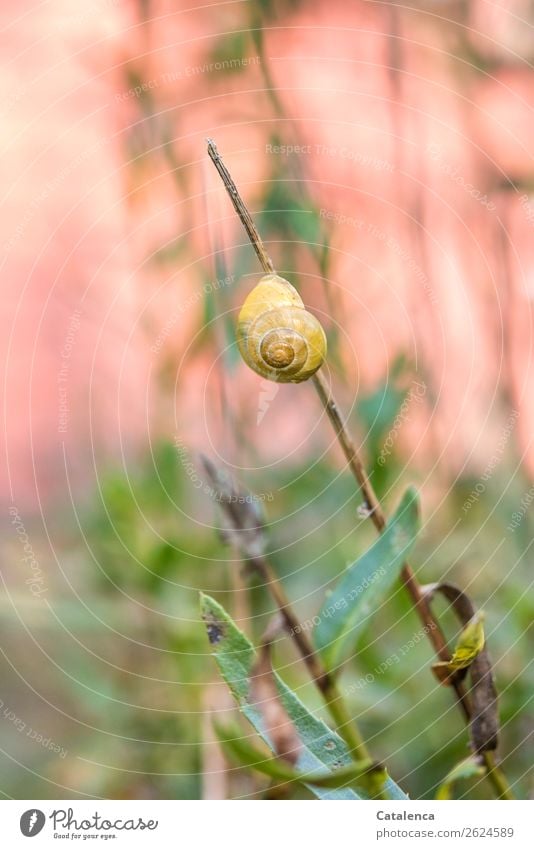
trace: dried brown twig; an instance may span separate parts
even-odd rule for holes
[[[311,677],[321,694],[340,735],[344,740],[354,760],[370,760],[369,752],[357,725],[352,719],[333,678],[324,668],[319,657],[305,634],[285,592],[265,554],[265,543],[263,523],[254,503],[247,500],[229,475],[214,465],[209,458],[202,456],[202,462],[210,480],[219,506],[230,523],[222,531],[224,538],[240,552],[248,567],[259,575],[278,607],[287,633],[294,641]],[[380,779],[371,771],[366,778],[372,796],[381,797],[382,793]]]
[[[386,517],[367,474],[363,463],[340,413],[330,388],[321,373],[317,372],[311,379],[334,430],[351,472],[356,480],[364,498],[366,510],[378,533],[382,533],[386,525]],[[425,592],[410,565],[406,561],[401,572],[402,581],[440,661],[448,661],[451,657],[446,638],[430,607],[430,595]],[[274,265],[253,222],[251,215],[242,199],[236,186],[213,141],[208,138],[207,143],[208,153],[221,178],[234,207],[245,229],[264,271],[268,273],[274,272]],[[492,743],[485,750],[479,739],[477,747],[483,758],[487,775],[499,798],[514,799],[513,794],[503,773],[495,762]],[[454,690],[457,703],[467,724],[471,724],[472,706],[462,681],[453,676],[449,682]],[[305,645],[299,646],[302,655],[308,657],[307,666],[318,684],[322,677],[314,674],[310,666],[310,657],[313,665],[317,659],[305,635],[293,633],[294,637],[304,638]],[[263,576],[279,585],[270,568]],[[281,601],[286,610],[291,608],[285,596]],[[332,677],[327,674],[328,687],[335,686]],[[362,740],[358,746],[361,754]],[[294,623],[290,626],[294,631]]]

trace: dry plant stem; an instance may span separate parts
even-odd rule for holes
[[[514,800],[515,797],[509,785],[505,776],[495,762],[494,752],[490,751],[485,751],[482,755],[487,775],[497,793],[498,798],[506,800]]]
[[[295,614],[282,586],[266,558],[256,556],[247,560],[250,566],[262,577],[281,613],[288,633],[293,639],[310,674],[321,694],[340,735],[345,742],[353,759],[357,760],[372,759],[357,725],[350,714],[334,680],[324,668],[307,637],[302,631],[299,620]],[[367,775],[368,788],[373,798],[384,799],[381,779],[372,772]]]
[[[332,677],[324,670],[320,661],[307,637],[302,631],[299,621],[292,609],[289,601],[270,564],[263,558],[255,558],[249,561],[251,565],[264,579],[285,621],[288,632],[295,642],[311,676],[322,694],[331,715],[355,759],[365,759],[370,757],[360,732],[351,718]],[[249,212],[241,198],[233,180],[220,156],[214,142],[208,138],[207,143],[208,153],[220,176],[236,211],[245,229],[263,268],[267,273],[274,272],[274,266],[265,248]]]
[[[242,200],[233,180],[219,154],[215,144],[211,139],[207,139],[207,147],[208,153],[213,163],[221,178],[236,211],[246,231],[250,241],[256,253],[263,268],[267,273],[274,272],[274,266],[265,248],[251,216],[247,208]]]
[[[386,523],[385,515],[366,472],[363,464],[337,408],[328,386],[320,373],[316,373],[312,379],[324,407],[334,428],[340,445],[350,468],[359,485],[370,513],[370,517],[379,533],[383,533]],[[444,635],[431,610],[429,603],[409,563],[404,563],[401,573],[401,577],[436,652],[441,660],[450,660],[450,654]],[[493,752],[485,751],[482,755],[486,770],[486,776],[493,786],[498,798],[513,800],[514,796],[503,773],[496,764]],[[452,684],[459,705],[467,722],[471,720],[471,709],[463,683],[453,680]]]
[[[282,617],[286,631],[293,640],[313,680],[323,697],[331,715],[354,760],[371,759],[359,730],[349,714],[333,679],[324,668],[319,657],[305,634],[288,598],[269,561],[263,554],[258,552],[257,545],[250,546],[245,535],[241,536],[239,548],[250,570],[254,571],[262,580],[264,585],[270,593]],[[368,786],[374,797],[381,798],[381,781],[375,772],[370,772],[367,777]],[[227,501],[227,510],[236,529],[242,529],[240,512],[234,509],[231,503]],[[216,483],[217,480],[211,462],[203,458],[208,473]]]
[[[255,557],[248,560],[250,565],[264,580],[283,618],[288,633],[294,641],[311,676],[322,695],[329,710],[338,727],[339,732],[344,739],[356,760],[366,759],[370,756],[359,730],[352,721],[334,681],[324,668],[307,637],[304,633],[281,584],[275,574],[269,562],[263,557]]]
[[[332,424],[350,469],[357,481],[364,497],[366,507],[369,511],[370,518],[379,533],[384,531],[386,524],[386,517],[365,470],[364,466],[345,426],[331,393],[322,375],[318,372],[312,379],[322,403]],[[401,572],[401,577],[427,633],[440,660],[446,661],[450,659],[450,654],[443,634],[431,611],[430,606],[410,565],[405,562]],[[467,721],[471,715],[470,706],[462,683],[454,682],[454,687],[458,702]]]
[[[311,674],[323,695],[331,713],[347,743],[346,728],[355,729],[355,723],[350,724],[350,718],[333,679],[323,670],[320,675],[321,664],[304,634],[295,632],[296,621],[283,591],[267,563],[268,571],[264,573],[291,633]],[[312,378],[316,390],[333,427],[350,469],[362,492],[372,521],[378,532],[382,533],[386,525],[386,517],[328,386],[321,373],[317,372]],[[222,160],[214,142],[208,139],[208,153],[222,179],[229,196],[265,272],[272,273],[275,267],[263,244],[262,240],[230,174]],[[404,563],[401,573],[401,577],[415,609],[440,660],[449,661],[450,655],[446,640],[415,575],[409,564]],[[513,799],[513,795],[504,776],[496,764],[492,752],[483,752],[487,776],[500,798]],[[471,718],[471,707],[462,682],[452,681],[458,704],[468,724]],[[362,758],[366,749],[358,730],[355,731],[355,744],[350,749]],[[334,716],[341,710],[342,718]],[[282,593],[278,599],[275,594]]]

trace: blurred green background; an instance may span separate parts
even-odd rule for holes
[[[224,716],[233,708],[209,652],[204,626],[199,620],[198,590],[209,592],[229,610],[249,636],[258,639],[274,609],[267,593],[254,579],[240,577],[241,566],[214,530],[199,534],[181,512],[196,497],[170,443],[161,442],[149,456],[139,456],[135,473],[112,471],[102,480],[99,498],[89,499],[78,526],[67,527],[58,517],[51,533],[63,542],[61,564],[49,559],[44,539],[38,555],[51,583],[46,605],[16,597],[17,616],[6,598],[3,604],[4,702],[27,723],[19,732],[9,719],[1,723],[4,793],[17,798],[51,798],[78,793],[109,797],[199,798],[206,794],[253,795],[266,790],[266,780],[248,777],[234,767],[225,769],[210,731],[210,710]],[[424,533],[411,560],[425,582],[447,579],[464,587],[487,614],[486,627],[499,690],[502,730],[500,750],[508,777],[522,798],[530,793],[529,705],[533,690],[529,633],[533,618],[532,597],[525,592],[530,576],[529,547],[533,532],[528,515],[512,533],[506,529],[527,485],[514,471],[514,448],[477,503],[464,517],[462,506],[479,479],[460,479],[435,517],[424,516]],[[451,766],[468,754],[466,732],[448,689],[437,686],[430,672],[431,652],[404,592],[399,587],[374,616],[360,652],[345,664],[341,687],[349,689],[349,703],[377,757],[386,760],[394,777],[414,798],[432,797]],[[267,478],[275,499],[265,507],[266,519],[277,521],[271,536],[272,559],[303,621],[317,613],[325,587],[373,541],[372,529],[356,514],[360,501],[348,474],[339,475],[332,462],[306,463]],[[387,389],[360,401],[361,421],[369,417],[373,460],[402,394]],[[323,707],[287,640],[277,646],[276,659],[282,675],[308,705],[327,720]],[[392,458],[381,470],[380,492],[394,479],[398,490],[416,478]],[[31,726],[69,752],[63,758],[27,737]],[[382,662],[415,637],[416,646],[383,674],[375,672]],[[205,522],[218,525],[217,506],[205,495]],[[471,795],[486,799],[488,786],[478,782]],[[351,686],[371,671],[375,680],[350,691]],[[447,612],[442,620],[451,635],[457,631]],[[294,546],[295,514],[298,518],[299,544]],[[21,767],[31,752],[31,769]]]

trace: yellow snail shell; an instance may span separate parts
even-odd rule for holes
[[[296,289],[286,280],[273,273],[265,275],[247,297],[239,314],[237,330],[237,343],[243,359],[255,372],[268,379],[279,382],[300,382],[308,379],[318,370],[325,360],[327,346],[325,334],[319,321],[306,309]]]

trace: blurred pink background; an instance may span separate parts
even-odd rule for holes
[[[528,2],[431,3],[412,10],[374,2],[325,1],[281,5],[264,32],[263,58],[254,44],[254,3],[93,2],[23,2],[0,9],[2,35],[2,302],[0,339],[5,370],[5,460],[1,484],[3,500],[32,508],[90,490],[102,467],[132,456],[160,431],[243,466],[249,461],[231,437],[219,402],[221,345],[197,345],[202,319],[202,286],[217,277],[212,263],[216,244],[223,244],[230,276],[246,239],[205,154],[205,137],[213,135],[253,212],[258,213],[277,158],[293,159],[331,235],[332,257],[329,280],[340,320],[345,381],[332,374],[347,412],[360,392],[383,382],[397,353],[405,352],[433,388],[402,435],[404,448],[422,468],[434,467],[445,477],[484,466],[511,409],[519,411],[515,436],[530,471],[534,468],[530,423],[534,415],[532,308],[534,281],[533,109],[532,28]],[[307,448],[319,413],[311,392],[284,386],[273,401],[260,459],[267,464]],[[225,385],[233,413],[254,428],[260,380],[239,363]],[[300,284],[305,298],[327,324],[336,322],[303,244]],[[225,286],[226,308],[236,310],[252,284],[256,266],[251,253],[246,278]],[[268,147],[275,132],[284,144],[305,146],[299,153],[275,153]],[[222,38],[227,46],[226,62],[212,58]],[[284,411],[297,397],[299,414],[288,420]],[[276,264],[281,245],[268,245]]]

